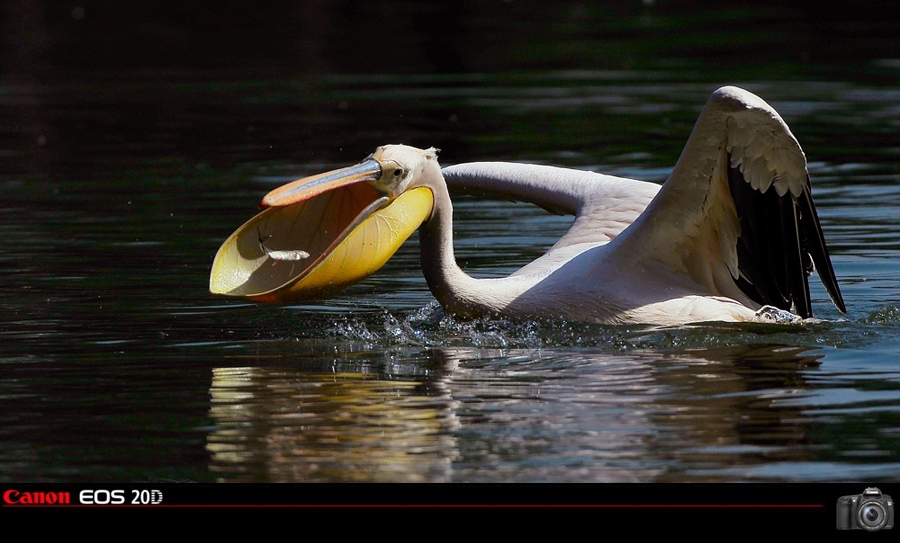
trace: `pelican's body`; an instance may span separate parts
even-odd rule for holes
[[[514,319],[560,318],[571,320],[611,323],[632,322],[670,324],[716,320],[752,320],[759,306],[747,306],[710,291],[629,243],[622,236],[647,207],[659,190],[658,185],[633,180],[559,168],[499,163],[480,163],[448,167],[442,172],[452,188],[465,192],[478,191],[473,187],[497,184],[505,186],[507,196],[525,200],[551,190],[557,198],[554,211],[576,214],[576,221],[564,237],[540,258],[505,278],[473,279],[457,266],[452,248],[451,227],[452,204],[446,190],[435,190],[434,216],[419,228],[422,266],[431,291],[447,311],[467,316],[490,315]]]
[[[386,145],[357,167],[290,183],[270,193],[263,201],[267,223],[250,221],[219,249],[210,288],[215,292],[273,300],[324,293],[301,285],[316,273],[314,264],[286,274],[288,263],[271,259],[272,251],[283,248],[307,254],[303,239],[287,240],[310,212],[293,206],[316,207],[323,196],[366,182],[374,188],[377,212],[407,213],[413,194],[424,197],[413,214],[419,223],[422,269],[432,292],[446,310],[459,315],[523,319],[557,318],[604,323],[650,323],[672,325],[705,321],[753,321],[762,306],[773,306],[808,318],[812,314],[807,280],[814,263],[831,298],[841,311],[845,311],[810,194],[805,156],[785,123],[771,107],[754,95],[730,86],[715,92],[700,117],[678,163],[664,185],[554,167],[503,163],[471,163],[440,169],[435,151]],[[535,203],[554,212],[576,215],[572,227],[546,254],[506,278],[476,280],[460,269],[453,254],[452,207],[448,187],[454,191],[483,194]],[[263,245],[262,232],[250,232],[261,224],[274,225],[283,247],[263,249],[247,256],[251,233]],[[382,223],[390,219],[369,220],[365,210],[343,230],[358,241],[334,240],[331,245],[366,246],[356,225]],[[363,266],[347,282],[359,280],[382,264],[381,257]],[[409,234],[389,222],[387,228],[397,239]],[[239,284],[220,279],[243,274],[252,280]],[[327,283],[341,289],[345,278]],[[244,239],[242,256],[234,249]],[[275,274],[278,280],[255,280]],[[315,258],[327,259],[331,248]]]

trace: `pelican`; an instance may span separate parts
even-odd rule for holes
[[[460,164],[440,169],[436,150],[394,145],[380,147],[360,164],[288,183],[268,193],[261,202],[262,211],[227,238],[214,259],[210,282],[210,292],[271,302],[324,297],[361,280],[380,268],[415,230],[419,230],[422,268],[431,292],[447,312],[462,316],[523,320],[552,318],[603,323],[642,323],[673,325],[711,321],[799,321],[812,316],[808,277],[815,268],[831,300],[842,313],[846,311],[812,199],[805,155],[779,114],[759,97],[737,87],[724,87],[714,92],[703,110],[674,169],[663,185],[559,167],[492,162]],[[453,255],[452,206],[448,186],[455,191],[534,203],[553,212],[576,216],[571,227],[544,255],[505,278],[474,279],[460,268]]]

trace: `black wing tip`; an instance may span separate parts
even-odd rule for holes
[[[832,302],[841,313],[847,314],[846,307],[833,267],[822,229],[812,197],[808,178],[806,189],[798,199],[801,215],[800,219],[804,234],[805,248],[809,253],[813,261],[816,271]]]
[[[807,180],[806,188],[798,198],[789,193],[779,197],[774,189],[762,192],[748,184],[739,168],[730,167],[728,173],[729,187],[738,210],[741,232],[738,243],[738,266],[747,281],[736,281],[737,286],[750,298],[763,305],[770,305],[793,312],[804,318],[813,317],[808,278],[814,268],[817,272],[832,302],[841,313],[846,313],[846,307],[837,281]]]

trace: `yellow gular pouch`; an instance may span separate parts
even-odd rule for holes
[[[418,187],[405,192],[391,202],[366,183],[358,183],[321,194],[296,204],[266,209],[239,228],[222,244],[214,260],[210,278],[210,291],[214,294],[247,298],[265,302],[281,302],[318,298],[340,291],[364,279],[382,267],[405,241],[432,213],[434,198],[430,188]]]

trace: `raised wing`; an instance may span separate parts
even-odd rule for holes
[[[770,305],[794,312],[804,318],[812,315],[807,277],[815,268],[834,304],[843,312],[845,308],[812,199],[805,156],[798,143],[778,113],[756,95],[734,87],[724,87],[713,94],[700,116],[684,150],[669,178],[645,212],[619,239],[616,248],[623,255],[640,255],[663,263],[709,289],[711,293],[730,297],[748,305]]]

